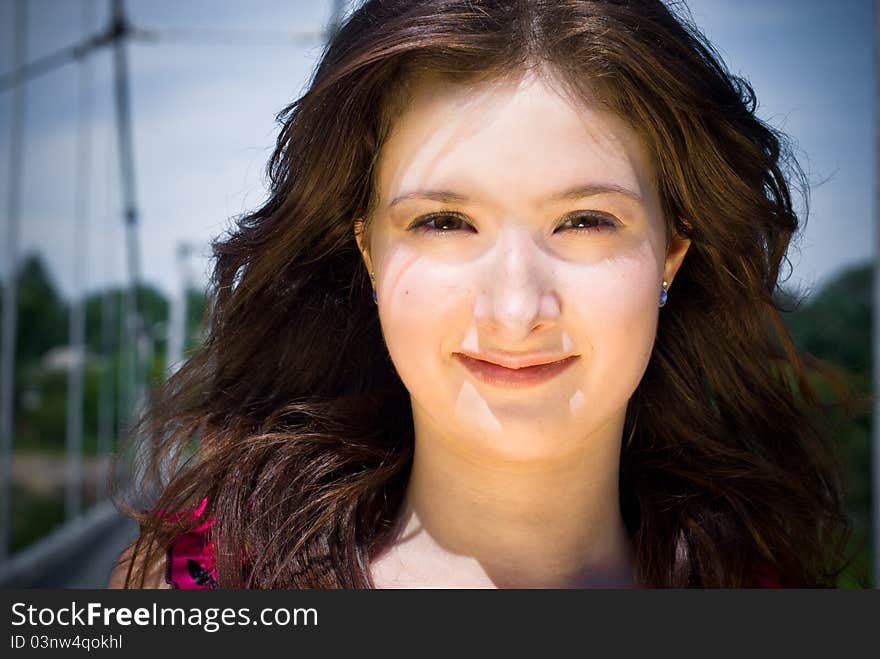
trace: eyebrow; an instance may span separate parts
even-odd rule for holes
[[[641,196],[637,193],[624,187],[611,184],[584,184],[559,192],[550,197],[545,201],[552,202],[576,199],[602,194],[620,194],[631,198],[640,203],[642,202]],[[389,208],[409,199],[426,199],[449,203],[463,203],[468,201],[467,197],[451,191],[443,190],[421,190],[398,196],[390,202]]]

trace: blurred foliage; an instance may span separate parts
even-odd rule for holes
[[[19,267],[15,403],[15,447],[63,452],[66,432],[67,374],[63,351],[68,342],[70,307],[61,297],[39,255],[28,255]],[[117,390],[125,365],[119,340],[125,330],[122,315],[125,291],[119,287],[89,294],[85,303],[86,331],[86,361],[84,371],[83,441],[86,452],[95,452],[97,444],[99,401],[102,378],[107,378],[105,385],[112,394],[112,405],[115,410],[120,403]],[[137,290],[139,311],[152,338],[152,352],[146,380],[154,387],[164,380],[169,304],[162,293],[154,287],[140,285]],[[200,341],[200,321],[206,305],[206,295],[201,291],[189,290],[186,349],[193,350]],[[111,434],[118,434],[120,424],[115,420]]]
[[[64,521],[64,501],[61,497],[38,493],[13,485],[11,492],[12,515],[11,534],[11,552],[17,552],[38,540]]]
[[[62,460],[65,449],[69,350],[68,345],[70,306],[61,296],[42,259],[36,253],[23,257],[18,270],[16,354],[14,398],[15,453],[38,451],[50,458]],[[125,290],[117,287],[91,293],[85,299],[86,345],[83,378],[83,449],[85,454],[96,454],[98,447],[99,403],[102,381],[109,395],[113,418],[108,438],[112,449],[120,429],[118,384],[125,374],[125,361],[119,339],[127,332],[122,316]],[[13,551],[20,549],[49,531],[64,520],[63,499],[21,487],[17,482],[13,492]],[[151,338],[152,349],[146,379],[150,388],[154,388],[165,379],[169,302],[155,287],[140,285],[137,291],[139,312]],[[200,325],[206,304],[204,291],[188,290],[185,352],[196,349],[201,340]]]
[[[834,445],[843,461],[848,510],[853,524],[853,537],[849,548],[855,555],[853,562],[838,582],[840,588],[867,588],[872,584],[870,511],[872,486],[870,477],[872,434],[872,337],[873,269],[870,263],[847,269],[842,272],[805,303],[799,305],[796,296],[789,294],[781,301],[784,307],[795,309],[783,317],[799,349],[834,367],[848,390],[842,392],[845,397],[842,401],[831,379],[819,372],[810,375],[825,403],[829,405],[827,422],[833,430]]]
[[[802,350],[850,371],[855,375],[871,376],[872,289],[873,272],[870,263],[843,271],[806,304],[787,316],[788,326],[797,345]]]
[[[34,255],[24,260],[20,268],[18,279],[18,288],[16,354],[16,363],[19,369],[24,369],[40,359],[49,349],[66,343],[68,334],[68,309],[59,295],[42,260]]]

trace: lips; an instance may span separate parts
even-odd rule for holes
[[[520,388],[536,386],[549,381],[558,376],[572,365],[579,356],[553,356],[543,355],[521,356],[482,356],[478,357],[473,354],[455,353],[455,358],[473,375],[481,381],[494,386],[509,388]]]

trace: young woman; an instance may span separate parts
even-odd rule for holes
[[[841,567],[847,530],[839,472],[811,385],[774,302],[782,262],[798,225],[789,186],[804,181],[781,136],[754,116],[755,96],[746,81],[730,75],[695,27],[657,0],[369,0],[352,15],[329,44],[307,93],[288,108],[269,168],[270,198],[214,246],[213,302],[205,346],[168,383],[140,428],[149,445],[146,479],[158,496],[131,509],[143,532],[120,561],[111,585],[239,588],[542,587],[692,587],[831,586]]]

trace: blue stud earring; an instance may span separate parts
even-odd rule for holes
[[[663,307],[666,303],[668,298],[668,292],[667,294],[668,285],[667,281],[663,280],[662,285],[659,302],[659,307]]]

